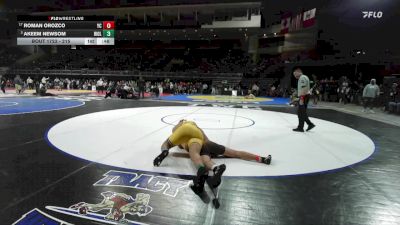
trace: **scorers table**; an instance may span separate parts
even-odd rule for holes
[[[17,28],[17,45],[114,45],[115,41],[115,24],[113,16],[42,16],[20,15],[16,17],[18,21]]]

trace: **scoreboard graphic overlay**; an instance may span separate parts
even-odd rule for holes
[[[20,15],[16,17],[18,21],[17,42],[18,45],[114,45],[115,41],[114,37],[115,33],[115,24],[113,16],[42,16]]]

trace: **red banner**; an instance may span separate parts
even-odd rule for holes
[[[315,23],[316,8],[309,10],[305,12],[304,11],[303,20],[303,26],[304,28],[309,27],[314,25]]]

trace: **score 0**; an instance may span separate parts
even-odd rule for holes
[[[103,21],[103,29],[112,30],[114,29],[114,21]]]
[[[114,21],[104,21],[103,24],[103,37],[108,38],[113,38],[114,36]]]

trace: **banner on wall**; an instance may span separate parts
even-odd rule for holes
[[[316,8],[309,10],[304,12],[303,19],[303,26],[304,28],[309,27],[314,25],[315,23]]]
[[[313,26],[315,24],[316,18],[316,8],[314,8],[307,11],[306,11],[293,15],[290,13],[286,13],[282,15],[281,22],[281,34],[290,33],[288,32],[294,31]]]
[[[289,13],[287,13],[283,15],[281,21],[281,33],[284,34],[289,32],[290,22],[291,24],[291,14]]]

